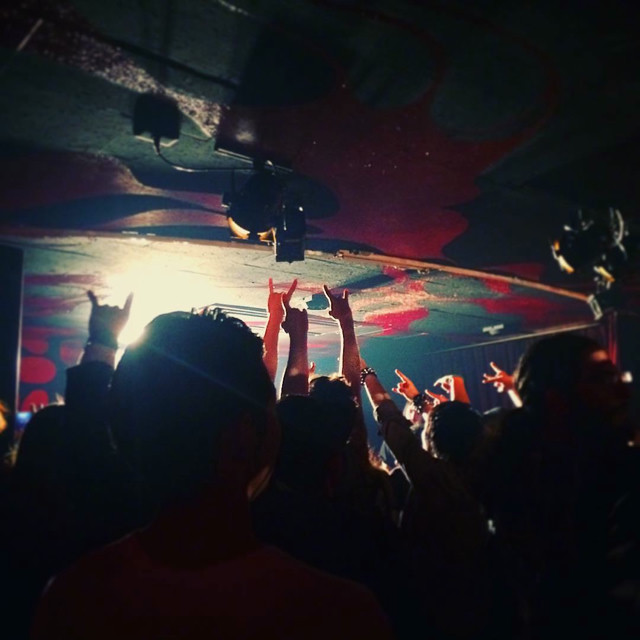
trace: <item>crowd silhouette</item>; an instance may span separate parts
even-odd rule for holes
[[[523,354],[513,375],[491,361],[482,381],[512,398],[513,407],[496,415],[475,410],[463,378],[451,372],[423,389],[397,368],[398,384],[389,392],[361,355],[347,292],[323,291],[341,337],[339,365],[331,375],[317,375],[309,359],[307,311],[291,305],[297,282],[280,293],[269,280],[267,298],[268,321],[261,339],[241,321],[215,308],[158,315],[115,364],[119,338],[134,302],[130,296],[122,307],[104,305],[89,291],[88,339],[79,364],[68,369],[64,402],[36,411],[18,442],[8,442],[9,407],[0,402],[0,433],[5,451],[0,496],[4,515],[0,544],[3,637],[20,639],[183,638],[337,638],[536,639],[570,636],[623,639],[640,637],[639,462],[627,380],[597,341],[568,332],[536,340]],[[372,410],[392,461],[383,462],[369,444],[364,411]],[[280,330],[287,332],[290,346],[280,390],[275,388]]]

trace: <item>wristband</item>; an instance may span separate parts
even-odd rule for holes
[[[413,397],[412,402],[416,409],[421,412],[423,411],[424,404],[426,399],[426,394],[422,393],[418,393],[417,395]]]
[[[118,350],[118,344],[116,339],[112,336],[102,335],[103,336],[91,337],[87,340],[86,347],[95,346],[99,346],[110,349],[114,350]]]
[[[360,375],[360,383],[363,387],[365,384],[365,380],[368,375],[372,375],[377,376],[377,374],[375,370],[371,367],[366,367],[361,370]]]

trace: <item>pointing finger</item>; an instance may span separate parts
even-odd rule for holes
[[[87,290],[87,295],[92,305],[93,306],[97,306],[98,302],[97,298],[92,290]]]

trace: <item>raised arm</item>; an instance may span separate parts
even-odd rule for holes
[[[289,289],[286,293],[274,291],[273,282],[272,278],[269,278],[269,294],[267,304],[268,317],[263,340],[263,361],[267,369],[272,380],[275,380],[278,363],[278,343],[280,328],[285,314],[284,303],[285,299],[289,301],[297,286],[297,280],[293,281]]]
[[[376,374],[373,372],[363,376],[363,383],[377,421],[380,426],[380,433],[398,461],[404,467],[408,477],[412,484],[421,484],[432,471],[434,461],[431,455],[423,449],[419,441],[411,431],[409,421],[404,418],[400,409],[396,406],[391,397],[379,380]],[[363,360],[360,361],[364,371],[371,371]]]
[[[512,402],[515,407],[522,407],[522,402],[515,388],[514,380],[513,376],[504,371],[493,362],[489,362],[494,373],[484,373],[482,382],[485,384],[493,384],[494,388],[500,393],[507,392]]]
[[[132,293],[128,296],[123,307],[105,305],[101,305],[93,292],[87,292],[91,305],[89,320],[89,337],[79,365],[67,369],[66,376],[65,402],[67,413],[67,421],[69,432],[96,439],[89,442],[106,447],[106,430],[102,427],[105,417],[108,391],[114,369],[119,337],[128,320],[133,298]]]
[[[341,338],[340,372],[350,386],[353,397],[360,404],[361,393],[360,388],[360,356],[351,309],[349,303],[349,291],[345,289],[341,295],[333,295],[325,284],[322,288],[329,303],[329,315],[339,323]]]
[[[422,414],[428,414],[436,405],[451,399],[445,396],[433,393],[428,390],[421,393],[413,382],[404,373],[395,368],[395,373],[400,378],[400,382],[392,390],[405,398],[408,402],[412,403],[416,410]]]
[[[471,404],[464,382],[464,379],[460,376],[448,374],[450,375],[443,376],[434,382],[434,386],[440,386],[448,396],[447,400],[454,401],[459,401],[467,404]]]
[[[308,395],[309,387],[308,381],[310,369],[309,365],[307,340],[308,332],[308,317],[307,310],[290,307],[290,296],[283,296],[283,303],[285,315],[282,327],[289,336],[290,344],[288,359],[283,379],[281,391],[281,397],[288,395]]]
[[[118,347],[118,339],[129,318],[133,297],[132,292],[127,298],[123,307],[105,305],[101,305],[93,291],[88,291],[87,295],[91,303],[91,310],[89,320],[89,337],[82,355],[81,364],[93,361],[101,361],[115,368],[115,358]]]
[[[357,418],[351,433],[349,441],[350,447],[354,450],[356,457],[364,466],[368,466],[369,452],[368,435],[362,410],[361,393],[361,362],[359,348],[356,335],[352,312],[349,302],[349,292],[345,289],[341,295],[333,295],[325,284],[322,288],[329,303],[329,313],[339,324],[341,337],[340,372],[349,385],[352,396],[358,408]]]

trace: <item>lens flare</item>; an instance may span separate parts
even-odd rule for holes
[[[158,315],[178,310],[189,311],[193,308],[211,303],[215,298],[215,293],[206,277],[199,278],[196,274],[170,269],[162,265],[152,266],[147,265],[114,275],[107,280],[110,293],[104,300],[105,303],[121,306],[129,293],[133,292],[134,296],[129,321],[119,337],[120,346],[126,346],[138,338],[147,324]]]

